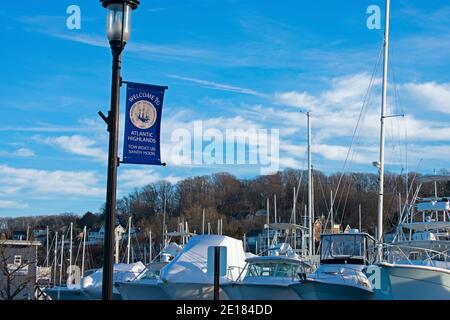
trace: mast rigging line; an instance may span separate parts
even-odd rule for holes
[[[400,163],[403,167],[402,168],[405,172],[405,190],[404,188],[405,196],[405,202],[407,202],[409,198],[409,190],[408,183],[409,185],[408,154],[408,132],[407,128],[408,128],[405,114],[404,109],[400,101],[400,96],[398,86],[396,79],[396,73],[395,68],[392,62],[391,62],[392,66],[392,76],[394,87],[394,100],[395,106],[397,106],[399,110],[399,113],[403,114],[404,134],[404,153],[403,155],[400,146],[400,122],[397,118],[397,130],[399,150],[400,159]],[[390,52],[394,51],[392,47]],[[392,57],[396,55],[391,54]],[[391,56],[391,61],[393,60]]]
[[[73,262],[73,265],[77,265],[76,264],[78,260],[79,255],[82,245],[82,241],[80,241],[78,245],[77,253]]]
[[[345,200],[340,221],[341,226],[342,224],[345,216],[345,212],[346,206],[348,199],[350,191],[350,190],[352,183],[351,183],[353,179],[353,175],[350,175],[349,178],[350,182],[348,184],[347,194]]]
[[[348,161],[356,139],[359,135],[361,128],[360,124],[362,120],[365,115],[370,98],[372,90],[375,80],[375,76],[379,66],[381,59],[384,46],[384,40],[380,47],[377,61],[373,69],[369,85],[364,96],[363,101],[361,108],[355,128],[353,133],[350,145],[347,152],[345,160],[343,166],[341,175],[339,179],[333,199],[333,203],[335,203],[336,198],[339,192],[339,191],[343,176],[345,175],[346,170]],[[336,208],[336,213],[338,213],[339,206],[342,199],[340,199]],[[352,164],[355,154],[353,151],[351,160],[350,165]]]
[[[330,204],[330,208],[328,205],[328,198],[325,194],[323,186],[321,179],[320,180],[318,176],[317,179],[319,182],[319,186],[324,200],[322,201],[325,203],[326,211],[328,212],[327,217],[325,224],[325,228],[328,223],[330,217],[331,211],[331,202]]]
[[[300,178],[298,182],[295,197],[295,203],[297,203],[298,199],[299,190],[303,179],[304,170],[302,170],[300,176]],[[293,223],[293,217],[296,213],[294,211],[294,203],[293,206],[292,211],[290,219],[290,223]]]
[[[393,56],[394,56],[392,48],[391,47],[391,51],[389,63],[389,67],[391,71],[391,79],[393,86],[394,92],[393,101],[393,105],[390,112],[393,115],[398,108],[398,113],[404,117],[404,111],[402,106],[401,106],[399,93],[398,84],[396,80],[396,75]],[[399,117],[395,117],[397,124],[397,139],[394,139],[394,126],[391,125],[391,138],[393,142],[392,148],[394,152],[397,146],[398,148],[398,157],[396,160],[403,169],[405,164],[403,161],[404,155],[406,158],[407,147],[405,150],[405,155],[402,154],[402,148],[400,148],[401,143],[400,134],[400,121]],[[407,125],[405,120],[404,125],[406,130]],[[405,143],[407,138],[405,135]],[[388,106],[391,107],[390,103]]]
[[[301,192],[299,192],[301,184],[301,183],[303,179],[304,172],[308,170],[309,169],[304,169],[306,170],[301,170],[301,173],[299,181],[297,185],[297,188],[295,201],[297,204],[299,193]],[[307,157],[307,150],[305,150],[302,164],[305,166],[306,165]],[[290,219],[290,223],[294,222],[293,221],[293,217],[294,211],[293,209],[291,215]],[[305,192],[307,195],[307,190],[302,190],[303,192],[303,198],[307,198],[307,196],[305,196]],[[301,218],[301,215],[300,216]]]
[[[53,237],[50,244],[49,249],[48,248],[49,253],[54,251],[53,246],[54,248],[55,238],[56,237]],[[47,262],[47,258],[48,257],[46,257],[43,264],[46,264]],[[50,254],[48,255],[49,259],[48,260],[51,260],[50,259]],[[50,263],[50,261],[49,261],[49,265]],[[53,262],[54,264],[54,261]]]

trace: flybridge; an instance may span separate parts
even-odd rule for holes
[[[420,200],[425,200],[427,202],[421,202],[417,204],[417,210],[420,211],[449,211],[450,209],[450,205],[449,198],[445,197],[447,198],[441,198],[435,199],[437,198],[429,199],[422,199]]]

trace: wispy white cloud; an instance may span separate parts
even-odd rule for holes
[[[162,174],[151,169],[122,169],[119,173],[118,179],[119,183],[119,188],[128,190],[131,188],[137,188],[142,187],[148,184],[155,183],[159,181],[164,180],[173,183],[175,183],[182,179],[182,178],[175,175],[171,174],[167,176],[163,176]]]
[[[127,52],[130,52],[141,55],[146,58],[153,57],[157,57],[167,59],[176,59],[180,60],[191,59],[204,59],[213,57],[213,54],[205,50],[175,44],[171,45],[168,44],[164,45],[153,44],[142,42],[138,42],[134,41],[127,44]],[[68,33],[67,31],[51,31],[46,29],[38,31],[48,36],[97,47],[109,47],[110,46],[107,40],[104,36],[93,34]]]
[[[426,83],[407,83],[401,86],[405,92],[409,100],[415,100],[415,104],[421,104],[424,108],[428,109],[442,113],[450,113],[450,83],[424,82]]]
[[[0,183],[2,187],[16,188],[13,193],[21,195],[22,198],[28,195],[49,195],[53,196],[63,194],[67,195],[93,197],[97,197],[104,194],[104,189],[98,186],[99,179],[96,173],[92,171],[82,171],[42,170],[30,168],[17,168],[6,165],[0,165]]]
[[[305,92],[288,91],[288,92],[275,93],[275,100],[279,103],[285,105],[294,107],[308,110],[315,109],[319,103],[315,97]]]
[[[17,157],[25,157],[23,158],[31,157],[35,156],[35,152],[31,149],[24,147],[22,147],[12,151],[1,151],[0,149],[0,155],[4,156]]]
[[[39,32],[52,37],[71,41],[89,45],[99,47],[109,47],[109,44],[105,37],[102,37],[98,35],[93,35],[63,32],[59,32],[46,30],[40,30]]]
[[[145,11],[150,12],[156,12],[168,10],[167,9],[166,7],[153,7],[155,8],[150,8]]]
[[[33,157],[35,155],[34,151],[28,148],[19,148],[13,153],[16,155],[20,157]]]
[[[66,17],[60,16],[55,16],[40,15],[36,16],[22,16],[15,19],[23,24],[26,30],[33,32],[37,32],[53,38],[61,39],[97,47],[109,47],[108,41],[104,35],[83,33],[79,32],[74,33],[62,28],[65,24]],[[190,47],[185,45],[177,44],[158,44],[135,41],[127,44],[127,51],[141,55],[146,58],[151,57],[157,57],[161,59],[176,59],[180,60],[191,59],[210,59],[214,58],[216,54],[203,49]],[[164,8],[153,8],[153,12],[164,10]]]
[[[22,203],[16,202],[18,201],[2,200],[0,198],[0,209],[24,209],[29,208],[29,205],[26,203],[20,202]]]
[[[268,97],[269,95],[259,92],[255,90],[226,84],[210,81],[195,78],[187,77],[176,75],[169,75],[169,77],[175,79],[182,80],[194,83],[206,88],[214,89],[224,91],[239,93],[261,97]]]
[[[106,163],[107,157],[106,150],[103,149],[97,146],[97,140],[85,136],[79,135],[73,135],[71,136],[63,136],[42,138],[36,137],[37,140],[45,143],[49,145],[55,146],[71,154],[84,156],[100,162]]]
[[[372,79],[368,73],[358,73],[327,79],[328,87],[314,94],[306,91],[292,91],[270,93],[266,95],[272,97],[268,105],[264,104],[246,105],[242,104],[234,105],[227,100],[207,99],[204,103],[235,110],[236,116],[211,117],[204,120],[205,127],[217,128],[222,131],[226,128],[280,128],[280,147],[282,151],[280,158],[280,165],[299,165],[298,160],[304,157],[305,147],[297,145],[307,143],[300,138],[305,135],[306,119],[304,114],[300,113],[300,109],[311,110],[313,127],[313,153],[327,161],[334,161],[339,167],[347,157],[351,140],[369,85],[373,81],[373,88],[366,105],[354,145],[348,156],[349,162],[369,165],[377,157],[378,147],[381,78]],[[387,120],[388,144],[397,151],[403,147],[396,145],[402,141],[406,130],[408,133],[408,139],[417,141],[424,144],[428,143],[450,141],[450,132],[445,122],[417,118],[414,114],[408,114],[405,119],[391,118]],[[447,102],[447,84],[426,84],[404,84],[402,88],[413,88],[417,94],[421,93],[427,96],[424,100],[433,100],[437,106]],[[193,78],[173,76],[199,85],[203,87],[258,96],[253,89],[237,87],[232,85]],[[191,129],[196,115],[173,117],[168,121],[170,129],[184,128]],[[398,158],[388,156],[389,163],[398,162]],[[416,104],[425,102],[414,97]],[[294,146],[290,141],[300,141]],[[401,136],[391,137],[394,133]]]
[[[1,126],[0,131],[7,132],[25,132],[48,133],[66,133],[79,132],[77,133],[84,132],[99,132],[99,126],[82,125],[78,126],[69,126],[50,124],[37,124],[32,126]],[[93,123],[93,121],[90,122]]]

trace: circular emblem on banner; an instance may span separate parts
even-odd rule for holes
[[[149,101],[143,100],[135,102],[132,106],[130,110],[130,119],[134,126],[140,129],[147,129],[153,126],[156,120],[157,116],[157,112],[155,107]]]

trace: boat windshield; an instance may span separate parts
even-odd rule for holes
[[[249,264],[247,273],[246,274],[246,278],[251,277],[273,277],[292,278],[297,277],[299,272],[304,272],[302,267],[300,264],[283,262],[260,262],[258,263],[253,263]]]
[[[321,262],[338,263],[347,262],[347,260],[352,260],[357,263],[364,263],[368,260],[371,261],[372,253],[374,246],[374,241],[362,234],[335,234],[331,235],[323,235],[321,242],[322,249],[321,252]]]
[[[147,269],[140,278],[141,279],[158,279],[159,277],[159,270],[155,270]]]

